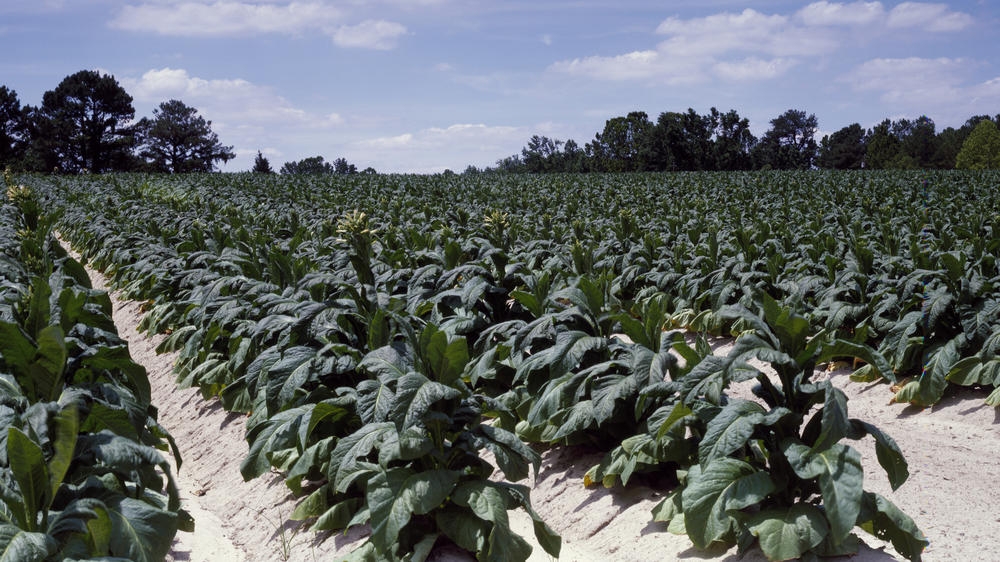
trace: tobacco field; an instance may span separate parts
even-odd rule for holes
[[[699,550],[719,544],[758,547],[772,561],[854,553],[864,532],[890,542],[899,555],[918,561],[927,541],[912,518],[883,496],[865,490],[866,479],[886,479],[896,490],[910,474],[897,442],[869,421],[850,417],[848,397],[827,380],[812,380],[816,367],[847,360],[858,384],[883,381],[900,405],[931,406],[959,386],[983,387],[986,404],[1000,406],[1000,174],[993,172],[804,172],[571,175],[291,176],[248,174],[25,176],[8,179],[0,300],[2,384],[0,470],[4,509],[0,539],[40,549],[121,555],[94,526],[117,522],[115,508],[142,510],[165,537],[187,526],[156,448],[169,450],[139,373],[118,352],[104,297],[89,293],[79,265],[52,249],[52,227],[130,299],[144,302],[143,329],[167,335],[161,350],[180,352],[176,381],[245,415],[249,452],[240,469],[248,480],[277,469],[300,500],[292,517],[324,532],[368,524],[372,534],[352,556],[359,560],[423,560],[439,545],[451,542],[482,560],[525,560],[533,547],[509,528],[508,511],[523,509],[533,518],[536,544],[557,557],[561,538],[533,511],[528,487],[513,483],[537,471],[544,447],[584,445],[605,452],[579,486],[626,486],[639,475],[661,474],[670,484],[650,518],[661,532],[684,533]],[[873,439],[882,473],[864,473],[852,440]],[[710,336],[736,338],[727,356],[712,355]],[[25,226],[17,211],[31,200],[43,223]],[[755,400],[732,398],[729,387],[753,381]]]

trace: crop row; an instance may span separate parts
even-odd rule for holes
[[[705,174],[464,178],[393,176],[320,180],[240,176],[25,178],[65,212],[60,229],[130,297],[147,302],[144,327],[169,334],[162,348],[179,350],[178,381],[219,397],[228,408],[249,413],[245,478],[278,468],[292,490],[305,496],[294,515],[330,531],[369,522],[373,535],[359,554],[384,558],[424,554],[439,540],[449,540],[485,559],[526,557],[527,545],[507,528],[506,510],[530,505],[526,489],[515,484],[539,458],[525,443],[587,444],[607,451],[604,461],[587,472],[587,483],[626,484],[638,473],[663,472],[677,479],[677,487],[652,515],[703,548],[717,542],[748,546],[756,540],[771,559],[856,551],[855,526],[887,539],[905,556],[917,560],[925,542],[912,521],[884,498],[863,490],[859,454],[842,440],[871,436],[894,489],[907,479],[906,464],[893,440],[865,421],[849,418],[843,392],[810,378],[817,363],[854,356],[868,362],[854,377],[903,383],[897,399],[930,404],[941,397],[944,379],[973,384],[973,377],[956,378],[953,363],[965,360],[965,374],[989,370],[996,295],[986,280],[998,276],[989,238],[999,225],[988,174],[765,173],[718,175]],[[740,336],[728,357],[713,357],[703,339],[689,345],[681,330]],[[728,398],[728,385],[756,378],[756,402]],[[557,552],[558,540],[536,516],[536,535],[547,551]],[[494,481],[483,451],[491,452],[507,481]],[[750,358],[771,364],[770,375],[749,365]]]
[[[178,467],[181,461],[168,433],[158,425],[145,370],[131,360],[125,342],[118,337],[111,315],[111,302],[106,292],[93,289],[83,267],[65,253],[51,233],[52,218],[32,190],[8,181],[0,203],[0,491],[0,549],[4,560],[33,561],[99,558],[148,562],[163,560],[178,529],[191,530],[194,523],[181,508],[171,469],[159,451],[173,451]]]

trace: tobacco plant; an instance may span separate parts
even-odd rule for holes
[[[908,479],[907,465],[895,441],[870,424],[848,416],[847,396],[827,380],[812,381],[816,365],[840,357],[860,357],[878,369],[888,369],[888,364],[869,348],[822,332],[810,336],[808,319],[763,294],[756,314],[741,308],[723,309],[723,315],[738,321],[742,331],[729,355],[721,362],[703,361],[681,380],[685,404],[715,410],[697,447],[697,463],[677,473],[683,484],[654,509],[654,519],[668,522],[673,531],[686,533],[698,548],[706,548],[714,543],[737,544],[744,550],[756,541],[769,559],[784,560],[806,555],[843,555],[857,552],[859,541],[853,530],[856,526],[889,542],[906,558],[917,561],[927,542],[912,520],[882,496],[864,490],[860,453],[841,441],[869,436],[875,439],[877,456],[894,491]],[[715,399],[714,387],[756,379],[754,393],[760,401]],[[770,375],[750,365],[751,358],[768,363],[775,374]],[[713,406],[699,405],[706,400]]]

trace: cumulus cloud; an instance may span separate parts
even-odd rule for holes
[[[619,81],[641,79],[655,79],[670,84],[689,83],[699,81],[704,75],[703,59],[672,57],[658,50],[643,50],[615,56],[592,56],[557,62],[550,66],[550,70],[573,75],[613,81]]]
[[[169,99],[179,99],[200,109],[207,118],[215,120],[222,126],[228,126],[230,122],[248,125],[268,125],[282,123],[291,123],[297,126],[324,127],[336,125],[342,122],[342,118],[335,113],[322,116],[314,115],[295,107],[287,100],[266,87],[257,85],[243,79],[205,79],[192,76],[184,69],[163,68],[150,70],[138,78],[125,78],[122,82],[137,100],[157,103]]]
[[[766,60],[754,57],[749,57],[739,61],[727,62],[719,62],[714,65],[713,70],[719,77],[733,81],[747,81],[773,78],[782,75],[797,63],[794,59],[777,58]]]
[[[969,64],[962,58],[930,58],[911,57],[907,58],[877,58],[864,62],[843,78],[852,84],[854,88],[860,91],[871,90],[887,92],[914,92],[925,91],[930,88],[938,88],[945,84],[958,82]]]
[[[389,149],[405,147],[411,145],[414,137],[413,134],[407,133],[396,136],[382,137],[358,141],[358,146],[379,149]]]
[[[225,170],[238,170],[250,167],[258,149],[268,156],[278,158],[286,155],[274,147],[287,149],[305,145],[309,147],[329,145],[331,137],[344,134],[346,122],[351,122],[339,113],[328,111],[312,111],[298,107],[273,89],[241,78],[203,78],[191,75],[187,70],[168,67],[150,70],[137,77],[120,77],[120,82],[135,99],[139,108],[143,105],[151,107],[170,99],[178,99],[198,110],[201,115],[212,122],[212,127],[224,144],[233,145],[237,156],[236,160],[224,166]],[[272,165],[281,165],[272,161]]]
[[[937,3],[903,2],[892,9],[888,17],[887,25],[891,28],[908,28],[913,27],[932,32],[950,32],[959,31],[971,25],[974,21],[971,15],[961,12],[951,11],[947,4]]]
[[[655,48],[611,56],[594,56],[558,61],[549,67],[552,71],[605,80],[650,80],[671,84],[700,83],[713,77],[740,81],[770,79],[779,76],[796,64],[796,57],[826,53],[836,48],[836,43],[831,35],[824,30],[810,29],[794,21],[791,17],[777,14],[769,15],[747,8],[739,13],[722,13],[695,18],[668,17],[657,26],[656,33],[665,37]]]
[[[165,35],[188,36],[209,36],[263,33],[277,33],[290,34],[322,29],[340,20],[341,14],[333,7],[317,2],[293,2],[282,5],[224,1],[211,3],[185,2],[173,4],[156,4],[126,5],[110,23],[111,27],[132,31],[150,32]]]
[[[963,122],[970,114],[993,113],[1000,102],[1000,77],[977,83],[969,83],[968,78],[975,64],[967,59],[942,57],[936,58],[909,57],[905,58],[879,58],[866,61],[840,79],[859,91],[876,92],[881,100],[897,110],[920,113],[932,113],[950,122]]]
[[[674,15],[661,21],[655,31],[663,39],[654,47],[621,54],[587,56],[558,61],[548,67],[550,71],[610,81],[643,80],[673,84],[702,82],[714,78],[737,81],[766,80],[781,76],[805,58],[826,56],[837,52],[850,37],[851,28],[863,27],[868,31],[895,28],[919,28],[931,31],[958,31],[971,23],[971,16],[950,10],[946,4],[903,2],[889,11],[878,1],[833,2],[822,0],[810,4],[791,14],[768,14],[749,8],[739,12],[721,12],[702,17],[684,18]]]
[[[346,24],[343,12],[330,4],[313,0],[282,2],[265,2],[222,0],[207,2],[184,0],[180,2],[148,2],[137,5],[127,5],[108,23],[111,27],[128,31],[147,32],[172,36],[236,36],[268,33],[290,35],[310,33],[322,33],[330,36],[334,44],[341,47],[386,50],[394,48],[399,37],[408,31],[402,24],[384,20],[366,20],[356,24]]]
[[[684,19],[676,17],[666,18],[657,28],[657,34],[669,36],[659,47],[660,51],[677,56],[691,56],[720,55],[731,52],[750,53],[763,53],[776,56],[819,54],[833,50],[838,45],[831,36],[822,30],[809,29],[794,23],[787,15],[767,15],[752,9],[746,9],[740,13],[722,13],[699,18]]]
[[[394,48],[399,37],[406,34],[407,30],[402,24],[381,20],[366,20],[356,25],[347,25],[336,28],[332,34],[333,41],[337,46],[352,48],[367,48],[381,50],[388,50]]]
[[[881,2],[863,2],[843,3],[820,1],[808,5],[797,12],[796,17],[808,26],[855,25],[866,25],[882,21],[885,16],[885,11]]]

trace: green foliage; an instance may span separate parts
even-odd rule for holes
[[[685,473],[683,486],[654,510],[654,517],[682,526],[695,545],[703,549],[717,542],[744,547],[756,538],[768,559],[779,560],[797,558],[808,552],[856,553],[858,541],[850,532],[857,526],[872,532],[875,518],[896,547],[918,559],[921,548],[912,545],[926,542],[909,517],[896,510],[889,517],[877,517],[866,508],[860,453],[838,441],[871,435],[876,439],[880,460],[895,490],[907,477],[905,461],[896,443],[869,424],[848,417],[846,396],[827,381],[810,382],[816,364],[842,355],[861,357],[880,370],[889,365],[870,349],[821,333],[810,337],[808,321],[764,294],[758,315],[737,307],[722,311],[746,327],[723,362],[703,362],[682,380],[682,385],[693,390],[684,397],[685,405],[696,410],[703,399],[718,407],[705,426],[696,461]],[[744,400],[718,401],[711,392],[702,394],[714,378],[718,387],[751,378],[759,382],[753,393],[767,405]],[[750,358],[768,362],[777,377],[750,368]]]
[[[829,136],[824,136],[820,144],[816,163],[818,167],[837,169],[861,169],[864,162],[866,149],[865,142],[865,131],[859,124],[855,123],[841,129]]]
[[[280,174],[331,174],[335,173],[334,166],[328,162],[325,162],[323,156],[316,156],[297,161],[287,162],[283,164],[280,170]]]
[[[141,156],[149,161],[155,171],[176,173],[191,172],[213,172],[215,162],[220,160],[224,163],[235,157],[231,146],[224,146],[219,143],[217,135],[211,130],[211,123],[198,114],[196,109],[188,106],[178,100],[170,100],[160,104],[153,112],[152,119],[142,119],[137,126],[141,132],[142,144]]]
[[[966,139],[956,158],[956,168],[977,170],[990,169],[1000,169],[1000,131],[992,120],[983,120],[973,130]]]
[[[510,176],[204,175],[184,179],[136,174],[97,181],[81,178],[27,178],[32,187],[66,212],[59,227],[129,297],[146,303],[145,328],[168,334],[161,348],[178,351],[177,379],[246,414],[250,452],[241,469],[248,479],[276,468],[301,500],[294,515],[319,530],[342,530],[368,521],[376,532],[357,557],[389,559],[454,543],[487,560],[501,550],[520,559],[527,551],[502,514],[530,503],[515,481],[529,475],[536,454],[523,443],[589,445],[606,453],[585,475],[585,484],[629,485],[636,479],[679,484],[653,514],[675,532],[689,531],[696,545],[757,543],[771,556],[852,552],[857,527],[890,539],[913,559],[925,544],[914,523],[884,500],[864,491],[852,440],[871,436],[892,488],[905,482],[909,470],[896,443],[869,423],[849,417],[845,394],[827,383],[811,381],[813,369],[827,361],[862,359],[854,378],[902,383],[901,399],[931,403],[952,383],[997,387],[997,267],[988,233],[998,229],[994,173],[812,172]],[[754,401],[733,400],[726,389],[735,381],[759,383]],[[732,356],[712,355],[710,335],[738,336]],[[772,365],[768,375],[750,366],[751,358]],[[29,292],[0,298],[28,303]],[[112,428],[122,423],[96,409]],[[538,539],[554,544],[542,527]]]
[[[0,205],[0,232],[5,240],[21,236],[23,244],[0,247],[0,285],[19,296],[0,315],[0,469],[0,546],[7,560],[59,560],[110,557],[151,562],[164,559],[177,529],[191,530],[191,518],[180,509],[178,493],[169,466],[158,451],[173,448],[178,467],[181,461],[169,436],[156,422],[145,371],[130,359],[125,343],[116,335],[107,294],[92,289],[81,265],[66,256],[47,230],[50,217],[42,215],[28,221],[23,209],[38,210],[36,195],[28,188],[13,192],[12,203]],[[10,226],[22,227],[16,234]]]
[[[817,146],[814,137],[818,122],[814,114],[807,115],[805,111],[790,109],[770,121],[771,127],[760,140],[753,150],[753,158],[758,168],[777,169],[810,169],[817,154]]]
[[[0,167],[4,168],[13,167],[21,167],[29,141],[29,119],[27,107],[22,107],[16,93],[5,86],[0,86]]]
[[[82,70],[64,78],[55,89],[44,93],[35,124],[38,130],[32,139],[32,148],[39,165],[39,171],[51,171],[55,168],[64,172],[90,171],[96,173],[114,169],[125,169],[129,166],[135,140],[133,128],[129,124],[135,114],[131,97],[112,76],[91,70]]]
[[[255,173],[268,174],[274,173],[267,158],[263,156],[259,150],[254,162],[254,166],[251,171]]]

